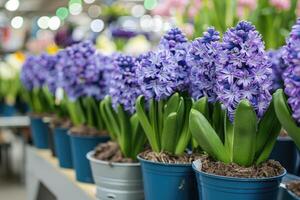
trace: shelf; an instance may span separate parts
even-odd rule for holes
[[[60,168],[58,165],[58,160],[52,156],[50,150],[40,150],[30,146],[26,146],[26,174],[27,190],[28,200],[37,200],[37,196],[39,192],[40,185],[42,184],[55,196],[57,200],[96,200],[96,186],[93,184],[79,183],[81,182],[76,181],[75,174],[74,170]]]

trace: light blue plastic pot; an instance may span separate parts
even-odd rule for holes
[[[41,149],[47,149],[48,147],[48,132],[49,130],[47,124],[44,122],[43,122],[42,118],[38,117],[30,117],[30,124],[32,136],[34,146]]]
[[[202,200],[247,200],[276,200],[277,198],[280,182],[281,184],[282,179],[286,173],[285,169],[284,173],[278,176],[269,178],[242,178],[228,177],[211,174],[206,173],[199,170],[199,167],[202,161],[198,160],[193,163],[193,168],[196,173],[197,181],[199,186],[198,190]]]
[[[0,116],[4,116],[7,117],[12,116],[16,114],[16,110],[15,106],[2,103],[0,103]]]
[[[69,133],[71,141],[71,148],[73,164],[75,171],[76,175],[76,179],[81,182],[90,183],[94,183],[94,182],[90,165],[89,161],[86,157],[86,154],[90,151],[94,150],[94,148],[100,143],[108,142],[109,138],[108,136],[90,136],[76,135]]]
[[[65,168],[73,168],[72,154],[71,151],[70,136],[67,134],[68,130],[69,129],[63,128],[55,128],[54,131],[54,135],[55,149],[56,155],[58,158],[60,167]]]
[[[147,200],[198,200],[197,188],[196,184],[195,175],[193,170],[191,164],[167,164],[154,162],[146,160],[138,156],[138,158],[141,164],[143,178],[145,198]]]

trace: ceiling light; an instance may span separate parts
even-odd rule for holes
[[[104,28],[104,22],[100,19],[96,19],[92,21],[90,25],[91,30],[94,32],[101,32]]]
[[[19,4],[19,0],[10,0],[6,2],[5,7],[8,11],[15,11],[19,8],[20,2]]]
[[[11,21],[11,26],[16,29],[18,29],[22,27],[23,25],[23,21],[24,23],[23,17],[19,16],[14,17]]]
[[[60,21],[59,17],[55,16],[54,16],[50,18],[48,24],[49,28],[52,30],[57,30],[60,26]]]
[[[38,19],[37,24],[39,27],[39,28],[43,29],[47,29],[48,27],[48,23],[50,18],[47,16],[43,16]]]

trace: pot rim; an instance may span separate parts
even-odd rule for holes
[[[139,161],[140,161],[153,164],[164,166],[168,166],[179,167],[191,167],[192,163],[168,163],[156,162],[148,160],[147,160],[143,158],[139,155],[137,157]]]
[[[243,182],[249,182],[247,181],[256,182],[265,181],[274,180],[280,178],[281,178],[287,174],[287,172],[285,168],[282,169],[284,169],[283,173],[277,176],[261,178],[245,178],[233,177],[218,175],[204,172],[200,170],[196,167],[196,163],[200,161],[200,159],[193,161],[192,166],[195,172],[211,178],[226,180],[236,181]]]
[[[67,133],[70,137],[83,138],[109,138],[109,135],[99,135],[101,136],[95,135],[80,135],[72,134],[71,129],[68,129]]]
[[[300,198],[300,197],[298,197],[295,193],[290,190],[286,188],[286,190],[288,193],[290,195],[295,199],[299,200]]]
[[[136,167],[140,166],[140,165],[139,161],[138,163],[122,163],[112,162],[100,160],[93,157],[93,154],[96,152],[93,150],[91,151],[90,151],[86,154],[86,158],[90,161],[98,164],[103,164],[111,166],[115,166],[130,167]]]

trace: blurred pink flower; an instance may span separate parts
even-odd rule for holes
[[[238,7],[247,8],[251,10],[254,10],[256,8],[257,4],[257,0],[238,0]]]
[[[159,4],[153,11],[152,9],[152,14],[155,15],[165,16],[169,16],[171,15],[170,10],[171,10],[169,6],[170,5],[165,4],[167,3],[161,3],[163,4]]]
[[[201,3],[202,0],[193,0],[190,4],[188,10],[188,14],[189,18],[194,18],[200,11],[201,7],[202,3],[201,5],[202,1]]]
[[[187,35],[185,36],[189,37],[193,36],[195,30],[194,29],[194,25],[190,23],[185,23],[187,24],[183,24],[181,28],[182,28],[182,31]]]
[[[239,18],[245,18],[246,12],[245,13],[246,9],[248,11],[252,11],[256,9],[257,5],[257,0],[238,0],[237,10],[237,14]]]
[[[280,11],[289,10],[291,6],[291,1],[289,0],[270,0],[270,4],[276,8],[276,9]]]

